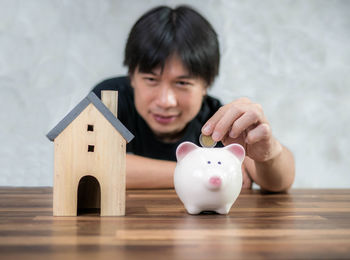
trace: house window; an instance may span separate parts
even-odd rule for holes
[[[88,145],[88,152],[94,152],[94,145]]]
[[[87,131],[94,131],[94,126],[92,125],[88,125],[87,127]]]

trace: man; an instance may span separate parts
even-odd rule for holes
[[[92,90],[100,97],[102,90],[119,90],[118,117],[125,126],[135,135],[135,139],[127,145],[126,176],[127,188],[173,188],[173,174],[176,163],[175,152],[177,146],[184,141],[190,141],[198,144],[199,134],[210,135],[216,141],[220,141],[225,146],[231,143],[239,143],[246,148],[246,157],[242,166],[243,174],[243,188],[250,188],[253,180],[263,189],[269,191],[285,191],[292,185],[294,178],[294,160],[291,152],[273,137],[269,123],[264,115],[262,107],[246,98],[242,98],[222,106],[219,100],[207,95],[207,90],[211,85],[218,73],[220,57],[219,46],[216,33],[208,21],[190,7],[182,6],[173,9],[162,6],[150,10],[137,21],[130,32],[126,46],[124,64],[129,68],[129,77],[122,77],[105,80]]]

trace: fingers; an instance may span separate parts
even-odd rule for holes
[[[254,128],[260,123],[264,123],[267,121],[266,120],[261,110],[256,109],[254,110],[249,110],[236,120],[234,122],[232,125],[231,132],[230,130],[229,136],[232,138],[236,138],[241,135],[243,131],[247,130],[248,131]]]
[[[218,141],[222,140],[223,137],[228,134],[232,127],[232,125],[236,120],[242,116],[243,111],[230,107],[226,112],[218,121],[215,126],[212,136],[213,140],[217,142]]]
[[[265,140],[269,140],[269,139],[271,136],[272,135],[270,126],[266,123],[262,123],[264,124],[259,124],[259,125],[248,132],[245,142],[248,144],[252,144],[260,142]]]
[[[268,123],[264,115],[261,105],[252,103],[249,99],[243,98],[238,100],[224,106],[219,109],[207,122],[202,129],[202,133],[206,135],[211,135],[214,141],[218,141],[223,140],[224,137],[229,137],[235,139],[239,137],[244,131],[248,132],[253,129],[257,126],[262,123]]]
[[[250,100],[246,98],[241,98],[231,103],[221,107],[219,109],[205,124],[202,129],[202,133],[205,135],[212,135],[213,132],[218,122],[223,116],[230,108],[232,106],[248,103],[250,102]]]
[[[225,112],[225,107],[223,106],[224,107],[220,107],[218,111],[210,118],[202,128],[202,133],[205,135],[212,135],[214,129],[217,123],[224,114]]]

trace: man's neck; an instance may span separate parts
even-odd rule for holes
[[[159,140],[165,143],[174,143],[180,140],[183,136],[186,128],[182,130],[182,131],[174,133],[158,134],[155,133],[155,135],[157,138]]]

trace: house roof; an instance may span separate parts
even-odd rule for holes
[[[128,143],[135,137],[113,114],[103,103],[93,92],[90,92],[87,97],[86,97],[75,107],[47,134],[48,139],[52,141],[78,116],[91,102],[113,126],[123,137]]]

